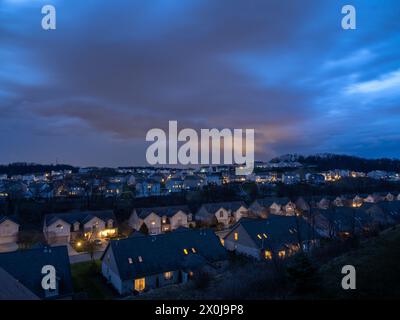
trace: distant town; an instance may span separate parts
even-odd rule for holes
[[[303,268],[320,272],[329,260],[357,249],[369,239],[374,239],[400,222],[400,161],[388,159],[371,160],[339,155],[326,154],[312,156],[286,155],[267,162],[256,162],[254,174],[246,176],[235,175],[235,166],[210,166],[194,168],[168,168],[146,167],[102,168],[92,167],[80,168],[67,165],[44,165],[21,163],[0,166],[0,278],[6,285],[0,291],[0,298],[33,299],[157,299],[162,298],[193,299],[276,298],[320,295],[320,286],[329,291],[323,283],[306,274],[311,279],[306,286],[301,275],[291,271]],[[43,289],[40,285],[41,269],[44,264],[52,264],[57,270],[57,289]],[[266,270],[262,275],[252,272],[254,268]]]

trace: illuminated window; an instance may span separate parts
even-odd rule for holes
[[[133,262],[132,258],[128,258],[128,262],[129,264],[133,264]]]
[[[260,239],[262,239],[261,235],[259,234],[256,236]]]
[[[272,258],[272,252],[267,250],[265,252],[265,259],[271,260]]]
[[[267,239],[267,235],[264,233],[263,232],[263,236],[266,240]]]
[[[154,221],[155,220],[151,221],[151,225],[155,225],[157,223]]]
[[[286,254],[287,253],[283,250],[281,251],[279,251],[278,254],[279,258],[284,258]]]
[[[188,255],[188,251],[189,250],[185,249],[183,251],[185,255]]]
[[[238,241],[238,234],[236,231],[234,234],[234,240],[237,241]]]
[[[143,291],[145,288],[145,278],[141,278],[139,279],[135,279],[134,284],[134,289],[139,292]]]
[[[196,253],[196,252],[195,248],[192,248],[192,252],[195,253]]]
[[[172,274],[171,270],[170,272],[165,272],[164,274],[164,278],[165,280],[169,280],[172,279],[173,274]]]
[[[138,256],[138,260],[141,264],[143,261],[143,260],[142,256]]]
[[[222,245],[223,247],[224,245],[224,239],[221,238],[220,241]]]

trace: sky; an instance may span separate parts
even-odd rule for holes
[[[338,153],[372,158],[400,156],[400,2],[396,0],[343,1],[337,0],[312,1],[276,0],[84,0],[0,0],[0,164],[13,162],[64,163],[81,166],[122,166],[146,164],[145,155],[149,143],[145,141],[146,133],[153,128],[167,128],[169,120],[177,120],[179,128],[254,128],[256,136],[256,160],[267,160],[286,153]],[[41,7],[50,3],[56,7],[57,30],[43,30]],[[351,3],[356,9],[357,30],[343,30],[341,7]]]

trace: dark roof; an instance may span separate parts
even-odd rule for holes
[[[9,220],[17,224],[19,224],[15,216],[10,216],[0,215],[0,224],[7,220]]]
[[[152,236],[136,237],[119,240],[111,240],[102,258],[102,261],[110,248],[113,252],[121,279],[126,280],[137,278],[142,276],[183,269],[200,267],[206,263],[210,263],[227,259],[227,254],[220,241],[211,229],[188,229],[185,231],[173,232]],[[188,254],[184,254],[184,249],[188,249]],[[195,254],[191,249],[195,248]],[[141,256],[142,262],[138,261]],[[188,257],[194,255],[197,257]],[[130,264],[129,260],[133,261]]]
[[[139,217],[143,219],[145,218],[152,213],[154,213],[161,217],[164,216],[171,217],[177,213],[178,211],[182,211],[189,215],[190,212],[189,207],[185,205],[182,205],[178,206],[173,206],[159,207],[143,208],[139,208],[135,209],[138,216]]]
[[[19,281],[27,288],[40,298],[44,298],[44,291],[41,286],[41,283],[43,276],[41,272],[44,265],[51,265],[55,267],[57,277],[59,280],[59,296],[70,296],[73,294],[72,281],[68,251],[66,246],[59,246],[57,247],[49,247],[19,251],[8,253],[0,253],[0,267],[9,273],[13,277]]]
[[[255,200],[262,206],[268,208],[269,207],[274,203],[278,204],[279,205],[285,205],[290,202],[290,199],[286,197],[269,197],[265,198]]]
[[[269,219],[255,219],[243,218],[237,222],[235,226],[231,230],[224,238],[228,237],[240,224],[244,228],[255,244],[260,248],[278,250],[282,248],[287,244],[291,244],[298,243],[299,239],[299,233],[302,241],[310,240],[319,238],[313,231],[309,224],[302,219],[294,216],[290,216],[270,215]],[[264,238],[264,233],[268,237]]]
[[[1,285],[0,288],[0,300],[38,300],[39,298],[28,289],[16,279],[3,269],[0,266],[0,281]]]
[[[84,224],[86,223],[95,217],[99,218],[105,222],[110,219],[116,221],[115,217],[112,210],[105,210],[103,211],[74,211],[65,213],[61,213],[49,214],[45,216],[45,222],[47,226],[48,226],[60,219],[72,225],[77,222]]]
[[[369,214],[365,211],[366,207],[355,208],[351,207],[338,207],[324,210],[318,209],[312,210],[312,214],[319,214],[325,217],[329,221],[333,223],[337,226],[340,231],[350,231],[353,229],[353,225],[357,229],[373,222]]]
[[[244,201],[233,201],[231,202],[226,202],[210,203],[206,203],[202,205],[209,213],[214,213],[218,210],[222,208],[223,208],[226,210],[236,211],[237,210],[241,207],[247,207]]]
[[[400,201],[396,201],[390,201],[380,202],[377,204],[376,205],[382,209],[384,213],[388,215],[392,218],[397,222],[399,222],[400,220]]]

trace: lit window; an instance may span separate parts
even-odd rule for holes
[[[192,248],[192,252],[195,253],[196,253],[196,252],[195,248]]]
[[[221,238],[220,241],[222,245],[223,247],[224,245],[224,239]]]
[[[272,252],[267,250],[265,252],[265,259],[271,260],[272,258]]]
[[[188,251],[189,250],[185,249],[183,251],[185,255],[188,255]]]
[[[267,239],[267,235],[264,233],[263,232],[263,236],[266,240]]]
[[[261,235],[259,234],[256,236],[260,239],[262,239]]]
[[[129,264],[133,264],[133,262],[132,258],[128,258],[128,262]]]
[[[168,280],[172,279],[173,274],[171,273],[173,272],[165,272],[164,275],[165,280]]]
[[[238,234],[236,231],[234,234],[234,240],[237,241],[238,241]]]
[[[152,222],[151,220],[151,225],[155,225],[156,224],[154,220]]]
[[[135,279],[134,284],[134,289],[139,292],[143,291],[145,288],[145,278],[141,278],[139,279]]]
[[[284,258],[286,254],[287,253],[283,250],[281,251],[279,251],[278,254],[279,258]]]
[[[138,260],[141,264],[143,261],[143,260],[142,256],[138,256]]]

